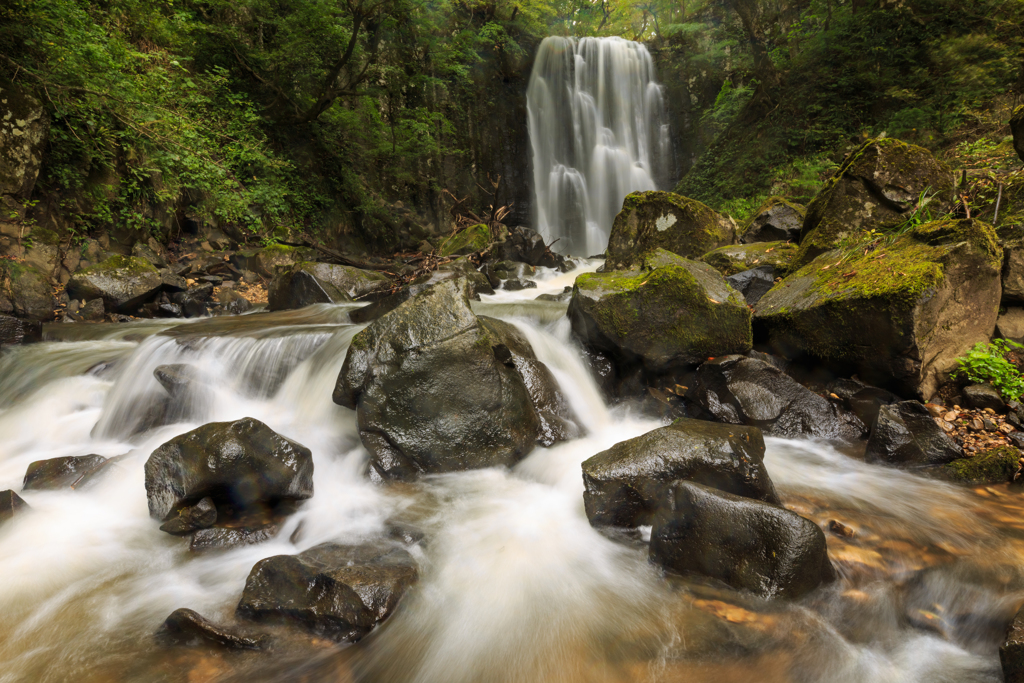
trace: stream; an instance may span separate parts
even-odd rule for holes
[[[30,510],[0,528],[0,682],[49,681],[274,681],[475,682],[759,681],[896,683],[1001,681],[998,651],[1006,624],[1024,598],[1024,504],[1006,485],[967,489],[863,462],[856,448],[815,441],[768,438],[765,464],[786,505],[825,528],[834,519],[854,530],[853,537],[825,533],[840,580],[796,602],[767,602],[710,582],[665,575],[649,562],[643,538],[611,538],[590,527],[583,507],[580,463],[612,445],[663,425],[623,405],[606,406],[571,337],[565,303],[533,300],[538,294],[561,292],[582,270],[566,274],[540,269],[537,289],[486,295],[473,309],[518,325],[553,373],[589,433],[583,438],[534,451],[511,471],[493,469],[427,477],[414,484],[374,485],[366,477],[367,454],[359,442],[354,411],[333,404],[331,394],[351,339],[363,326],[349,324],[350,304],[230,317],[132,323],[49,325],[45,342],[6,350],[0,356],[0,488],[20,491],[27,466],[35,460],[90,454],[119,458],[104,477],[79,490],[24,492]],[[376,537],[394,519],[424,529],[427,541],[412,547],[421,575],[394,615],[358,644],[345,646],[280,628],[272,652],[222,652],[200,648],[160,648],[152,635],[171,611],[186,606],[215,621],[230,622],[249,571],[260,558],[302,551],[325,541],[356,542]],[[205,554],[190,554],[186,540],[162,533],[148,512],[142,467],[155,447],[202,424],[249,416],[311,449],[316,494],[287,519],[279,536],[265,544]],[[200,368],[203,388],[161,410],[166,394],[153,375],[156,366],[185,362]]]

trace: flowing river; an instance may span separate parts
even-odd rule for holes
[[[511,471],[493,469],[430,477],[417,483],[380,487],[368,482],[354,412],[331,403],[331,394],[350,341],[362,327],[348,323],[348,305],[185,321],[152,321],[114,325],[51,325],[47,342],[6,350],[0,358],[0,488],[19,491],[28,464],[39,459],[91,454],[119,458],[106,476],[79,490],[24,492],[31,510],[0,528],[0,681],[155,681],[594,682],[640,681],[963,682],[1002,681],[997,652],[1005,626],[1024,597],[1024,504],[1006,485],[967,490],[863,462],[856,451],[825,443],[768,438],[766,465],[787,506],[826,527],[833,518],[854,529],[852,538],[828,534],[829,553],[842,579],[798,602],[767,602],[708,583],[664,575],[647,560],[643,538],[609,538],[590,527],[583,510],[580,463],[597,452],[662,425],[623,406],[606,406],[571,339],[564,303],[533,301],[539,293],[558,293],[579,274],[545,271],[537,289],[486,296],[474,309],[516,323],[551,369],[589,432],[585,438],[534,451]],[[186,606],[215,621],[230,622],[252,564],[267,556],[296,553],[326,541],[354,542],[379,536],[388,522],[397,520],[424,529],[426,541],[413,547],[422,574],[393,617],[356,645],[342,646],[279,628],[272,652],[222,652],[200,648],[160,648],[152,635],[171,611]],[[148,514],[143,467],[152,450],[166,441],[205,422],[254,417],[313,451],[315,493],[266,544],[198,555],[188,552],[187,541],[162,532]],[[203,378],[200,390],[169,406],[152,370],[180,361],[198,366]]]

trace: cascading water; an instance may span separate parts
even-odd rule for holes
[[[555,248],[564,253],[587,256],[605,250],[613,221],[629,192],[656,189],[667,182],[671,151],[662,88],[656,82],[652,58],[644,45],[619,38],[585,38],[581,40],[549,36],[540,45],[527,90],[528,125],[532,149],[537,230],[550,242],[558,238]]]
[[[357,325],[348,324],[345,305],[190,322],[54,327],[62,340],[7,350],[0,361],[0,489],[18,489],[31,461],[91,453],[118,457],[115,468],[92,486],[77,490],[22,492],[32,509],[0,527],[0,683],[92,681],[268,681],[571,683],[646,681],[825,683],[995,682],[1000,680],[997,648],[1004,625],[1024,595],[1024,507],[1006,486],[969,490],[863,462],[818,442],[767,438],[766,466],[787,506],[825,527],[836,517],[857,531],[852,538],[828,537],[829,553],[842,579],[797,603],[769,603],[703,581],[662,575],[649,562],[639,539],[610,539],[589,526],[583,507],[580,463],[597,452],[663,424],[605,404],[571,339],[564,303],[533,300],[538,293],[558,293],[579,274],[541,270],[538,289],[499,293],[473,305],[477,313],[500,317],[518,326],[555,377],[588,431],[586,437],[534,451],[514,468],[453,473],[386,488],[369,483],[354,412],[332,403],[331,392]],[[426,542],[412,547],[422,575],[392,617],[362,642],[346,647],[277,630],[272,653],[219,653],[200,648],[160,649],[151,636],[171,610],[187,606],[216,621],[230,620],[250,568],[263,557],[300,552],[324,541],[355,542],[378,537],[395,518],[424,530]],[[267,543],[196,556],[148,516],[142,467],[155,447],[203,422],[256,417],[313,452],[315,493]],[[163,417],[179,422],[148,427],[149,407],[161,403],[151,373],[160,364],[184,361],[200,369],[197,391],[178,396]]]

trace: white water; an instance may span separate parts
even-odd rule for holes
[[[944,635],[916,629],[902,618],[900,584],[920,566],[947,566],[913,596],[927,609],[936,603],[948,614],[978,608],[998,621],[1020,601],[1022,550],[1000,527],[1019,512],[960,489],[849,459],[826,444],[768,439],[767,467],[787,502],[823,525],[834,515],[859,530],[851,544],[830,537],[830,551],[845,579],[799,604],[766,606],[740,594],[664,578],[648,563],[642,547],[613,542],[590,527],[583,512],[580,463],[591,455],[662,424],[604,404],[573,345],[564,315],[549,323],[548,303],[528,301],[539,293],[559,291],[573,277],[542,271],[537,291],[499,293],[474,307],[517,324],[556,377],[588,431],[586,438],[535,451],[512,470],[486,470],[428,478],[417,485],[386,488],[370,484],[364,473],[367,457],[358,440],[354,412],[332,404],[331,391],[356,326],[341,323],[337,308],[311,308],[288,319],[253,316],[238,328],[188,325],[188,335],[150,337],[139,342],[64,342],[21,349],[20,374],[3,364],[20,388],[17,403],[0,411],[0,489],[19,489],[27,465],[34,460],[69,455],[126,455],[109,475],[83,491],[23,493],[33,510],[0,529],[0,681],[299,680],[346,680],[405,682],[538,681],[997,681],[996,641],[985,624],[947,618]],[[150,636],[172,610],[188,606],[214,619],[229,620],[251,566],[262,557],[301,551],[326,540],[355,541],[381,534],[388,519],[408,520],[427,532],[427,544],[416,551],[423,577],[385,627],[354,648],[282,643],[273,654],[225,659],[158,650]],[[279,537],[264,545],[192,557],[181,540],[162,533],[148,516],[142,467],[154,447],[204,422],[253,416],[313,451],[315,494],[288,522]],[[171,408],[188,421],[138,432],[157,394],[151,370],[159,364],[184,361],[198,366],[206,380],[201,391]],[[708,616],[707,607],[723,600],[740,607],[741,618]],[[1004,575],[1002,579],[972,579],[971,562]],[[854,551],[881,561],[880,568],[859,565]],[[104,369],[87,371],[102,361],[117,361]],[[258,381],[261,367],[276,379]],[[61,371],[42,371],[52,360]]]
[[[669,129],[661,86],[656,83],[653,62],[645,45],[619,38],[585,38],[581,40],[549,36],[540,45],[527,90],[528,124],[533,156],[536,226],[548,242],[558,238],[557,251],[585,257],[605,250],[614,218],[621,208],[624,197],[631,192],[656,189],[667,182],[670,154]]]

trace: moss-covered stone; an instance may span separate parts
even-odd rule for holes
[[[55,306],[52,287],[44,273],[31,265],[5,259],[0,261],[0,314],[12,314],[20,318],[41,322],[53,319]]]
[[[943,466],[942,471],[944,478],[960,483],[970,485],[992,484],[1003,483],[1011,481],[1018,467],[1018,461],[1021,456],[1021,450],[1010,446],[1005,446],[992,449],[971,457],[960,458]]]
[[[143,259],[129,256],[113,255],[97,265],[80,270],[72,276],[66,288],[68,295],[75,299],[88,300],[101,298],[108,312],[133,313],[137,308],[159,292],[164,281],[155,267]]]
[[[682,258],[660,248],[647,258],[642,269],[583,274],[576,279],[568,312],[574,333],[589,347],[609,354],[627,364],[639,362],[647,372],[657,373],[697,364],[712,356],[747,352],[752,344],[749,310],[741,296],[731,288],[719,273],[706,264]]]
[[[774,196],[766,200],[747,223],[743,225],[740,231],[740,241],[744,244],[759,242],[790,241],[794,243],[798,242],[803,223],[806,215],[806,207],[789,201],[782,197]]]
[[[1014,148],[1020,158],[1024,161],[1024,104],[1016,108],[1013,113],[1010,120],[1010,126],[1013,137],[1014,144]]]
[[[837,247],[845,239],[862,231],[892,229],[905,221],[917,207],[922,194],[929,198],[927,209],[934,217],[943,214],[951,203],[953,175],[949,167],[937,159],[926,149],[890,138],[869,140],[849,156],[837,172],[830,178],[808,206],[800,240],[800,250],[793,267],[801,267],[820,255]]]
[[[606,269],[621,270],[637,267],[647,255],[659,248],[689,259],[696,259],[715,248],[736,242],[736,225],[732,219],[720,214],[698,201],[668,192],[651,191],[632,193],[625,198],[622,209],[614,221],[608,244]]]
[[[470,254],[485,249],[491,241],[491,235],[488,226],[484,224],[477,224],[461,231],[443,241],[440,247],[440,253],[441,257]]]
[[[278,267],[291,266],[300,262],[312,260],[316,255],[315,250],[304,247],[296,247],[280,244],[275,244],[262,248],[249,260],[253,270],[264,277],[274,277]]]
[[[788,273],[790,264],[798,249],[797,245],[784,242],[757,242],[752,244],[732,245],[718,248],[704,255],[701,260],[713,267],[726,277],[760,266],[768,265],[773,267],[778,275],[784,275]]]
[[[922,399],[929,399],[959,357],[978,341],[988,341],[994,328],[999,306],[1001,253],[991,226],[978,221],[938,221],[920,227],[886,245],[869,250],[832,251],[822,255],[775,286],[756,304],[755,319],[763,326],[777,352],[792,357],[805,352],[859,372],[864,381],[893,388]]]

